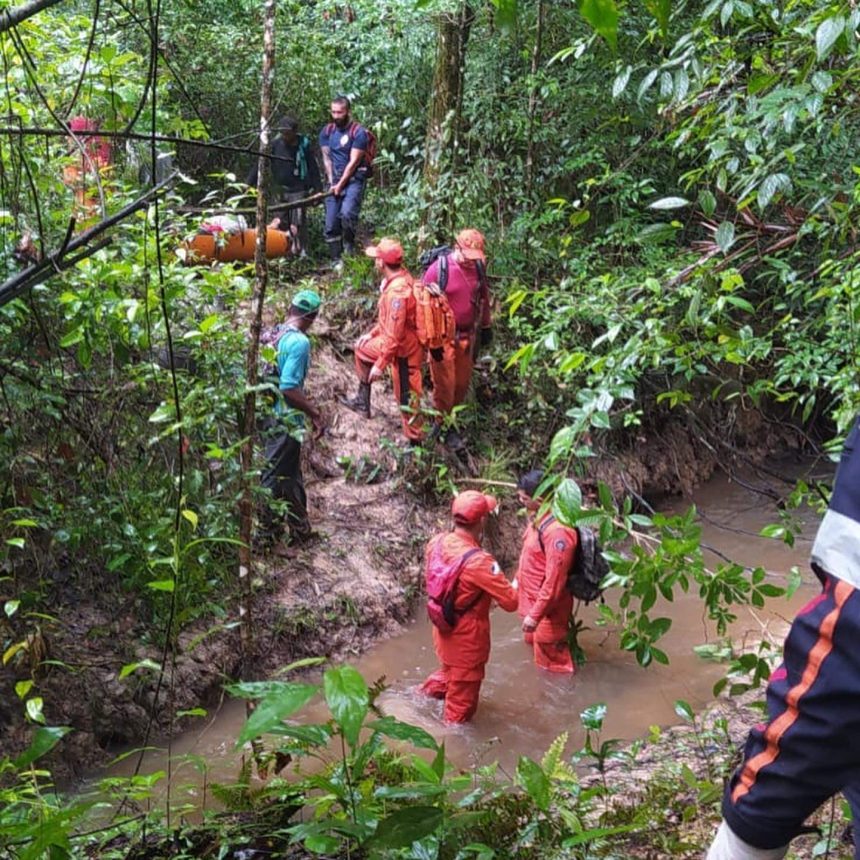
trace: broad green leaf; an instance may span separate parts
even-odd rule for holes
[[[614,50],[617,45],[618,11],[614,0],[580,0],[579,7],[580,13],[599,35],[605,39]]]
[[[27,695],[35,683],[32,679],[19,681],[15,685],[15,691],[18,698],[23,700]]]
[[[671,10],[671,0],[644,0],[645,5],[649,12],[655,17],[662,36],[666,38],[668,31],[669,18]]]
[[[673,97],[676,102],[682,102],[686,97],[689,91],[690,82],[689,76],[686,70],[682,68],[677,71],[675,75],[674,89],[674,93]]]
[[[653,84],[657,77],[659,69],[653,69],[646,75],[640,83],[637,93],[637,101],[641,101],[644,96]]]
[[[709,218],[712,217],[716,209],[717,201],[715,195],[710,191],[706,189],[701,191],[698,197],[698,202],[704,215]]]
[[[368,710],[369,704],[368,688],[361,674],[352,667],[345,666],[327,670],[324,675],[324,692],[327,704],[336,722],[341,729],[347,741],[353,746],[357,743],[360,729]]]
[[[816,45],[816,54],[819,62],[825,59],[838,39],[845,29],[845,20],[840,14],[826,19],[818,26],[815,37]]]
[[[146,584],[149,589],[171,593],[175,590],[175,583],[173,579],[166,579],[168,580],[151,581]]]
[[[556,490],[553,501],[553,511],[559,520],[567,524],[574,524],[582,508],[582,498],[581,491],[577,483],[572,478],[564,478]]]
[[[73,730],[69,727],[52,727],[42,726],[37,728],[30,746],[17,758],[13,762],[16,768],[21,769],[27,766],[47,753],[64,737]]]
[[[576,440],[576,432],[574,428],[570,426],[564,427],[555,434],[550,444],[549,459],[550,464],[553,464],[562,458],[568,456]]]
[[[438,749],[438,745],[433,736],[419,727],[402,722],[391,716],[387,716],[368,724],[369,728],[393,739],[407,741],[419,748],[434,750]]]
[[[768,175],[758,188],[757,197],[758,207],[762,209],[766,208],[777,191],[784,190],[790,187],[790,179],[786,174],[782,173]]]
[[[338,850],[341,846],[341,840],[335,837],[326,834],[318,833],[308,835],[304,840],[304,845],[306,849],[314,853],[324,855],[335,855],[339,853]]]
[[[150,669],[158,673],[161,669],[160,664],[150,659],[145,659],[140,661],[124,665],[121,669],[118,677],[120,681],[125,678],[140,668]]]
[[[6,544],[15,547],[22,550],[25,546],[25,539],[21,537],[16,537],[14,538],[10,538],[6,540]]]
[[[60,347],[64,348],[78,343],[82,341],[84,337],[84,331],[83,326],[79,326],[68,333],[60,340]]]
[[[35,696],[27,700],[25,704],[26,713],[30,720],[36,722],[43,723],[45,719],[42,712],[44,704],[42,697]]]
[[[690,205],[690,201],[684,198],[676,196],[668,196],[660,199],[648,205],[648,209],[661,210],[671,210],[681,208]]]
[[[730,222],[722,222],[717,229],[715,235],[715,240],[719,248],[725,253],[727,252],[734,242],[735,234],[735,230],[734,225]]]
[[[398,810],[381,821],[369,843],[376,850],[389,849],[408,848],[412,843],[432,834],[441,826],[444,817],[442,809],[432,806],[410,806]]]
[[[580,717],[583,727],[591,731],[598,731],[602,729],[607,710],[606,703],[597,703],[587,708],[581,712]]]
[[[162,423],[167,421],[174,420],[176,415],[174,407],[172,403],[162,403],[149,417],[149,422],[154,423]]]
[[[181,513],[184,518],[192,525],[192,528],[196,529],[198,525],[198,518],[197,514],[193,511],[189,509],[183,509]]]
[[[628,64],[622,71],[617,74],[614,80],[612,88],[612,95],[613,99],[618,98],[625,90],[628,84],[632,71],[632,66]]]
[[[517,775],[518,779],[525,789],[529,796],[540,810],[545,811],[549,808],[551,782],[538,763],[525,756],[520,756],[517,768]]]
[[[20,600],[7,600],[4,605],[4,611],[7,617],[11,618],[17,611],[20,605]]]
[[[646,226],[637,233],[635,237],[636,241],[642,244],[657,244],[674,239],[678,229],[674,223],[658,222]]]
[[[219,321],[221,317],[217,314],[212,314],[205,318],[200,324],[199,328],[202,333],[208,333]]]
[[[280,682],[277,689],[261,700],[254,711],[245,723],[237,739],[237,747],[280,726],[283,720],[301,708],[318,692],[318,687],[314,685],[288,682]]]
[[[674,709],[677,715],[688,722],[693,722],[694,718],[694,713],[692,708],[685,700],[676,700],[674,704]]]

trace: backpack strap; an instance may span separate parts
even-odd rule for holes
[[[299,178],[304,181],[307,177],[308,171],[308,156],[310,145],[309,139],[306,136],[300,135],[296,153],[296,159],[299,171]]]
[[[468,560],[477,553],[482,551],[478,548],[473,547],[461,556],[458,563],[457,571],[452,589],[452,595],[454,602],[456,599],[456,591],[463,568]],[[462,617],[476,605],[483,595],[480,590],[478,594],[466,607],[460,610],[456,610],[458,616]]]
[[[556,521],[555,516],[551,514],[546,517],[540,525],[537,530],[539,544],[541,551],[545,553],[545,547],[543,541],[543,533],[552,523]]]
[[[443,293],[446,291],[448,280],[448,253],[441,253],[438,258],[438,283],[440,288]]]
[[[475,328],[480,328],[481,306],[483,300],[489,301],[489,286],[487,273],[485,263],[480,260],[476,260],[476,268],[478,275],[478,284],[473,296],[472,302],[475,310]]]

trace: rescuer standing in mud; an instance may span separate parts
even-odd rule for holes
[[[445,700],[443,718],[446,723],[462,723],[470,720],[477,710],[480,689],[490,652],[490,628],[489,613],[493,601],[508,613],[517,610],[517,593],[492,555],[481,547],[486,517],[497,508],[496,498],[474,491],[465,491],[456,496],[452,504],[454,530],[436,535],[427,545],[425,559],[429,573],[432,565],[448,565],[457,580],[453,584],[452,629],[447,633],[433,625],[433,643],[441,667],[429,676],[418,690],[425,695]]]
[[[533,470],[522,476],[517,483],[517,497],[530,516],[525,532],[516,578],[518,585],[518,612],[523,620],[522,625],[525,641],[533,647],[535,666],[552,672],[572,674],[575,670],[567,640],[568,626],[574,599],[567,587],[568,572],[572,566],[578,543],[577,529],[559,523],[549,510],[538,519],[537,515],[544,500],[536,493],[545,475],[541,470]]]

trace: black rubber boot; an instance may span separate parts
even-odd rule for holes
[[[364,382],[360,382],[357,395],[354,398],[340,397],[339,401],[350,409],[360,414],[369,419],[371,417],[370,406],[371,384]]]

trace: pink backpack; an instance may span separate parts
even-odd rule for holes
[[[470,605],[459,611],[455,609],[456,590],[464,564],[470,557],[479,552],[479,548],[472,548],[452,562],[445,562],[442,551],[442,537],[434,542],[426,565],[425,580],[428,598],[427,611],[431,622],[443,633],[452,633],[459,618],[475,605],[481,594]]]

